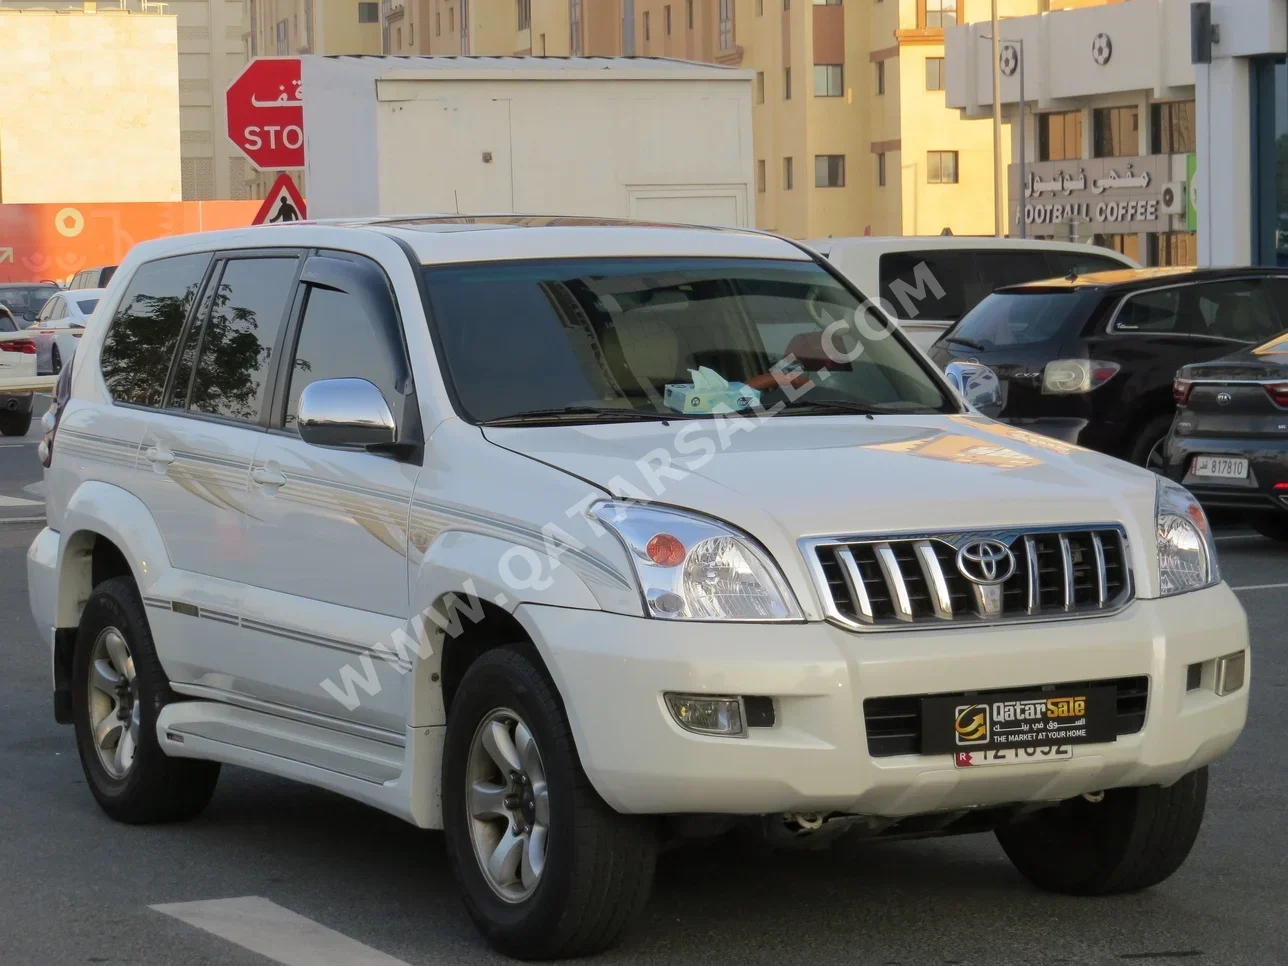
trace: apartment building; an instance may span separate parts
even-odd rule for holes
[[[0,204],[35,204],[155,201],[181,200],[179,87],[177,24],[174,15],[98,9],[91,3],[68,10],[0,5]],[[86,223],[78,209],[66,208],[55,226],[64,237],[79,235]]]

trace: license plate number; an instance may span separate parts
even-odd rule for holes
[[[1068,745],[1004,748],[982,751],[962,751],[956,753],[954,762],[957,768],[998,765],[1015,765],[1044,762],[1070,760],[1073,756],[1073,747]]]
[[[1193,475],[1219,478],[1246,479],[1248,475],[1248,460],[1243,458],[1233,458],[1202,455],[1195,457],[1192,471]]]

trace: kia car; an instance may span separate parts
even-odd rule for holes
[[[1114,271],[1064,277],[1003,288],[986,298],[930,348],[931,358],[941,366],[956,361],[980,362],[999,376],[1000,420],[1161,471],[1162,447],[1174,419],[1173,379],[1181,366],[1210,361],[1263,342],[1288,329],[1288,270],[1268,268],[1212,269],[1170,268]]]

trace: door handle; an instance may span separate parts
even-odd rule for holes
[[[257,466],[251,472],[251,480],[258,485],[268,488],[275,488],[283,486],[288,482],[286,476],[265,466]]]
[[[170,465],[176,459],[175,454],[158,445],[147,447],[144,455],[151,465],[154,471],[159,474],[164,474]]]

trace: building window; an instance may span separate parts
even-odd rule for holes
[[[876,72],[876,91],[877,95],[885,95],[885,61],[879,61],[875,64]]]
[[[843,65],[823,65],[815,64],[814,69],[814,93],[816,97],[838,97],[844,94],[844,76]]]
[[[469,55],[469,0],[461,0],[461,12],[459,30],[459,53],[463,55]]]
[[[792,96],[792,87],[791,82],[792,78],[791,69],[792,68],[788,67],[784,69],[784,100],[791,100]]]
[[[650,13],[646,10],[643,14],[643,29],[645,42],[651,41],[651,36]]]
[[[1148,234],[1149,266],[1154,267],[1197,266],[1197,235],[1192,232],[1162,232]]]
[[[580,56],[582,52],[581,0],[569,0],[570,24],[570,56]]]
[[[1093,245],[1113,250],[1143,264],[1141,257],[1138,233],[1130,234],[1097,234],[1093,236]]]
[[[790,157],[783,158],[783,190],[788,191],[792,190],[794,185],[793,159]]]
[[[719,0],[718,40],[720,49],[725,50],[731,49],[734,45],[734,0]]]
[[[671,5],[664,5],[664,31],[666,36],[671,36],[672,32],[672,22]]]
[[[396,44],[395,48],[398,52],[402,50],[402,29],[397,27],[396,34]]]
[[[455,32],[455,25],[454,8],[449,6],[448,11],[448,25],[449,33]]]
[[[277,56],[285,56],[288,51],[288,23],[285,19],[276,23],[275,34],[276,50]]]
[[[756,16],[763,16],[764,8],[764,0],[756,0]]]
[[[958,0],[924,0],[924,28],[940,28],[958,24]]]
[[[763,72],[757,72],[756,77],[756,102],[759,104],[765,104],[765,80]]]
[[[1151,105],[1151,154],[1187,154],[1196,152],[1196,125],[1195,100],[1180,102],[1158,103]]]
[[[1081,110],[1061,113],[1047,113],[1038,115],[1038,134],[1037,157],[1041,161],[1081,160],[1083,153],[1082,141],[1083,135],[1083,114]]]
[[[517,4],[517,29],[521,31],[530,29],[531,25],[531,0],[516,0]]]
[[[926,73],[925,87],[926,91],[941,91],[945,90],[944,81],[944,57],[928,57],[925,62]]]
[[[1140,154],[1139,123],[1138,107],[1133,106],[1127,107],[1099,108],[1094,110],[1093,141],[1093,157],[1099,158],[1114,157],[1131,157]]]
[[[842,0],[813,0],[813,5],[842,5]]]
[[[958,153],[954,151],[930,151],[927,155],[927,182],[933,184],[953,184],[958,183]]]
[[[313,4],[312,0],[305,0],[304,5],[304,36],[305,52],[312,53],[314,31],[313,22]]]
[[[543,57],[547,55],[546,35],[543,33],[539,35],[539,40],[540,56]]]
[[[887,174],[886,171],[886,158],[887,156],[885,152],[880,152],[876,154],[877,164],[877,178],[879,187],[885,187]]]
[[[815,187],[823,188],[828,187],[845,187],[845,155],[815,155]]]
[[[790,11],[790,0],[783,0],[783,11]]]
[[[766,190],[766,162],[758,159],[756,171],[756,191],[763,194]]]

